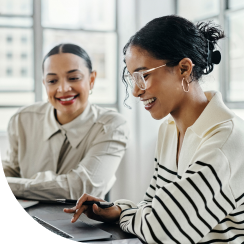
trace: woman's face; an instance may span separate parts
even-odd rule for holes
[[[60,123],[65,120],[67,122],[65,118],[69,118],[68,122],[72,120],[82,113],[86,107],[88,102],[89,91],[93,88],[94,83],[96,75],[96,72],[92,72],[91,75],[86,65],[84,60],[80,57],[76,55],[68,53],[62,53],[53,55],[47,58],[44,63],[44,72],[43,83],[45,86],[49,101],[57,111],[57,117]]]
[[[161,119],[170,113],[172,113],[177,110],[180,106],[186,93],[183,90],[181,84],[183,77],[182,71],[178,65],[174,67],[170,67],[164,66],[153,71],[148,73],[144,74],[144,78],[147,84],[146,90],[140,90],[136,84],[132,92],[135,97],[140,97],[140,100],[143,102],[145,109],[149,111],[154,119]],[[127,51],[125,56],[125,60],[127,68],[130,74],[136,71],[143,71],[157,67],[167,63],[166,60],[160,60],[156,59],[150,55],[147,51],[141,49],[135,46],[130,46]],[[150,103],[146,104],[150,98],[151,99],[155,100]]]

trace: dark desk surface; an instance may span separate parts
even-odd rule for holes
[[[100,222],[93,220],[89,219],[86,215],[82,214],[79,219],[87,223],[95,226],[99,228],[112,234],[112,238],[108,239],[104,239],[103,241],[113,240],[126,239],[135,238],[137,237],[133,235],[122,231],[119,226],[118,224],[113,224]],[[69,207],[69,205],[61,204],[57,204],[39,203],[39,204],[26,209],[26,212],[30,214],[32,216],[36,215],[40,215],[48,213],[62,216],[63,214],[67,216],[67,215],[68,214],[63,212],[63,208]],[[72,216],[70,213],[70,218],[71,220]]]

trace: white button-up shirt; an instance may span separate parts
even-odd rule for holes
[[[53,108],[50,103],[38,103],[21,109],[9,120],[8,133],[10,148],[7,158],[2,162],[4,171],[10,186],[15,196],[34,199],[54,199],[58,198],[77,199],[84,193],[88,193],[102,198],[110,189],[116,180],[115,173],[124,154],[128,139],[128,130],[126,121],[121,115],[114,111],[88,104],[83,113],[72,121],[61,126],[56,120]],[[65,145],[63,146],[66,137],[67,137]]]

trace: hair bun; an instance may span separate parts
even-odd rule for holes
[[[212,63],[217,64],[219,64],[221,60],[221,55],[220,51],[217,50],[213,52],[212,55],[211,59]]]

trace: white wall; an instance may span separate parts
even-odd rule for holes
[[[131,97],[127,103],[132,106],[131,110],[124,107],[123,102],[125,95],[125,89],[123,84],[119,81],[119,104],[120,112],[125,115],[129,123],[131,132],[131,142],[123,160],[117,172],[117,181],[111,191],[111,200],[115,200],[120,198],[124,198],[139,202],[142,198],[148,186],[154,171],[154,154],[156,143],[158,127],[163,121],[156,121],[151,117],[149,112],[145,110],[141,102]],[[123,61],[123,55],[122,51],[124,46],[133,34],[151,20],[157,17],[172,14],[174,14],[174,0],[119,0],[118,26],[119,36],[119,60],[120,58],[119,70],[121,71],[124,66]]]

